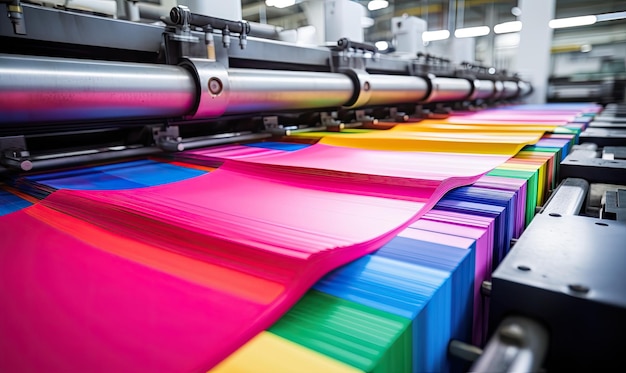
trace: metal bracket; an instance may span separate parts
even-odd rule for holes
[[[6,3],[7,14],[13,25],[13,30],[15,34],[20,35],[26,35],[26,31],[25,26],[23,10],[21,5],[20,0],[4,0],[0,2]]]
[[[179,135],[179,126],[166,126],[165,128],[161,127],[156,127],[152,128],[152,132],[154,141],[157,146],[162,149],[169,152],[183,151],[185,148],[184,144],[182,143],[182,139]]]
[[[269,130],[279,128],[278,117],[279,116],[267,116],[263,117],[263,124],[266,130]]]
[[[32,168],[32,162],[30,159],[30,153],[27,149],[24,136],[10,136],[6,137],[0,137],[0,162],[7,167],[24,171],[30,171]]]
[[[168,37],[173,40],[181,42],[186,42],[197,43],[200,39],[191,35],[191,26],[190,22],[191,18],[191,12],[189,8],[183,5],[179,5],[177,11],[177,17],[179,27],[176,28],[176,34],[168,34]]]
[[[502,322],[480,356],[471,367],[470,372],[540,372],[548,347],[548,332],[543,325],[529,318],[517,316],[510,316]]]
[[[615,191],[605,191],[604,201],[601,218],[622,221],[626,222],[626,189],[619,189]]]

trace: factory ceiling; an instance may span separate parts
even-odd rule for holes
[[[370,41],[390,39],[390,21],[392,17],[405,15],[416,16],[427,21],[429,30],[434,30],[487,25],[516,20],[512,10],[518,4],[518,0],[390,0],[388,7],[379,10],[369,11],[369,15],[374,21],[374,25],[366,30],[365,38]],[[306,25],[307,21],[302,6],[298,3],[302,0],[297,0],[295,5],[283,8],[267,6],[265,0],[241,0],[243,18],[250,21],[272,24],[286,28],[295,28]],[[555,18],[559,18],[626,11],[626,2],[622,0],[556,0]],[[614,26],[618,21],[626,29],[626,22],[622,20],[609,22]],[[367,6],[369,0],[360,0],[359,3]]]

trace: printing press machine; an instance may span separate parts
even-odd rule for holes
[[[374,46],[344,38],[328,46],[305,46],[276,40],[274,30],[263,25],[196,14],[180,5],[158,22],[134,22],[78,10],[5,0],[8,16],[0,20],[0,175],[52,170],[80,165],[176,152],[187,149],[284,137],[292,132],[321,130],[338,131],[344,128],[386,128],[384,123],[442,117],[454,109],[475,110],[500,103],[517,102],[532,91],[531,86],[516,76],[469,64],[457,65],[440,58],[420,54],[410,59],[381,55]],[[450,354],[474,362],[471,371],[506,371],[555,370],[610,367],[620,362],[621,337],[626,334],[626,278],[624,274],[626,226],[626,163],[623,107],[609,104],[580,137],[580,145],[561,163],[560,184],[493,275],[492,281],[482,286],[490,301],[490,341],[484,346],[470,346],[454,340],[450,345]]]

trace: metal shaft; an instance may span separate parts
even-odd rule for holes
[[[37,57],[5,55],[0,55],[0,124],[17,123],[76,121],[169,117],[180,117],[193,110],[196,99],[196,86],[191,74],[183,68],[176,66]]]
[[[472,90],[472,84],[469,80],[456,78],[451,78],[437,77],[431,80],[432,84],[432,90],[425,102],[439,102],[460,101],[468,98]]]
[[[370,83],[372,92],[367,104],[370,105],[390,105],[402,103],[416,103],[424,99],[428,92],[428,84],[422,77],[408,76],[378,75],[371,74],[368,79]]]
[[[285,110],[296,110],[337,107],[344,105],[353,95],[354,87],[350,78],[343,74],[333,73],[299,72],[262,70],[228,69],[228,76],[230,87],[230,96],[225,114],[249,113]]]

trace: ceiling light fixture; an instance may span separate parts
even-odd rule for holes
[[[586,15],[588,16],[571,17],[567,18],[555,19],[551,20],[548,24],[550,28],[555,29],[573,27],[589,25],[595,24],[598,18],[594,15]]]
[[[389,2],[385,0],[373,0],[369,2],[367,6],[368,10],[373,11],[383,9],[388,7],[389,6]]]
[[[265,0],[266,7],[267,6],[272,6],[278,8],[285,8],[294,5],[296,2],[296,0]]]
[[[514,21],[510,22],[506,22],[494,25],[494,33],[499,34],[517,32],[521,31],[522,27],[522,22],[520,21]]]
[[[447,30],[439,30],[435,31],[426,31],[422,33],[422,39],[425,43],[426,42],[449,39],[448,38],[450,37],[450,32]]]
[[[483,36],[488,35],[490,32],[490,28],[487,26],[476,26],[478,27],[473,27],[463,28],[455,30],[454,34],[456,38],[465,38]]]
[[[375,44],[376,48],[380,51],[385,51],[389,49],[389,43],[386,41],[377,41]]]

